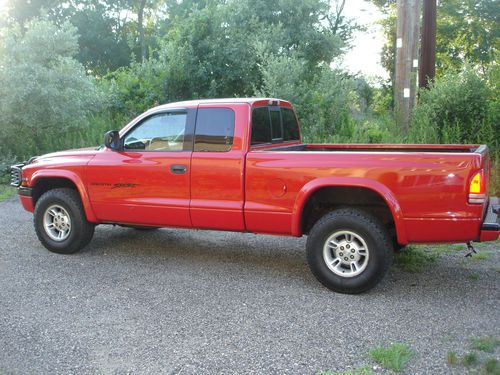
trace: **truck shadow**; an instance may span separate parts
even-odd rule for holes
[[[102,254],[130,257],[145,262],[186,265],[203,268],[237,268],[249,273],[254,272],[285,275],[292,278],[300,278],[312,283],[317,283],[310,273],[305,257],[305,238],[282,237],[241,233],[175,229],[162,229],[143,232],[128,228],[112,227],[97,227],[94,239],[84,252],[88,255],[95,256]]]
[[[198,230],[163,229],[147,232],[143,232],[126,228],[102,226],[97,229],[94,239],[85,252],[86,256],[110,255],[131,258],[142,265],[147,264],[169,267],[187,267],[220,274],[225,272],[228,276],[235,271],[248,275],[257,274],[272,277],[280,276],[289,279],[297,287],[319,290],[329,293],[327,289],[322,287],[310,272],[305,257],[305,238],[284,237]],[[458,254],[429,265],[425,270],[416,273],[406,272],[393,266],[379,286],[364,294],[364,296],[378,296],[382,295],[401,296],[430,294],[438,296],[452,296],[456,298],[474,294],[477,287],[495,289],[498,279],[496,272],[486,265],[484,270],[471,270],[466,268],[462,256]],[[493,282],[487,274],[493,273]]]

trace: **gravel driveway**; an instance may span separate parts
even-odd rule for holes
[[[500,254],[494,252],[487,261],[464,260],[462,254],[446,255],[420,273],[412,274],[394,268],[381,284],[371,292],[356,296],[336,294],[322,287],[310,273],[305,260],[304,239],[218,232],[163,229],[152,232],[141,232],[121,227],[99,226],[92,242],[83,252],[68,256],[52,254],[39,245],[32,226],[32,215],[23,211],[15,197],[0,204],[0,374],[314,374],[322,370],[344,370],[365,365],[374,366],[368,355],[370,348],[395,342],[407,343],[416,353],[406,369],[407,374],[425,374],[462,373],[464,369],[447,367],[446,354],[452,350],[460,356],[469,351],[469,338],[487,335],[500,337]],[[498,242],[489,246],[491,250],[498,246]],[[375,373],[389,373],[377,368]],[[498,348],[493,356],[500,357]]]

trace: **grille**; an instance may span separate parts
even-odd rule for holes
[[[22,173],[21,169],[22,165],[16,165],[11,167],[11,177],[10,184],[15,187],[19,187],[21,185],[22,179]]]

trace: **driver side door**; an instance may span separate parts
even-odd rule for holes
[[[96,155],[89,164],[87,179],[89,195],[96,215],[100,221],[127,224],[163,226],[191,227],[189,211],[190,191],[190,162],[192,151],[192,138],[196,109],[158,111],[144,118],[121,137],[122,147],[120,151],[105,149]]]

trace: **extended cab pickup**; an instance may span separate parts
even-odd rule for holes
[[[290,103],[282,100],[265,98],[261,99],[223,99],[188,101],[158,106],[137,117],[120,131],[107,132],[104,147],[65,151],[41,156],[12,167],[12,184],[18,187],[21,202],[25,209],[34,213],[35,230],[42,244],[52,252],[73,253],[90,243],[96,224],[116,224],[138,228],[176,227],[262,233],[298,237],[307,234],[307,259],[313,273],[325,286],[337,292],[360,293],[373,287],[381,280],[391,263],[394,250],[411,243],[490,241],[498,239],[500,232],[498,199],[488,197],[487,186],[491,168],[487,147],[483,145],[432,145],[302,144],[296,115]]]

